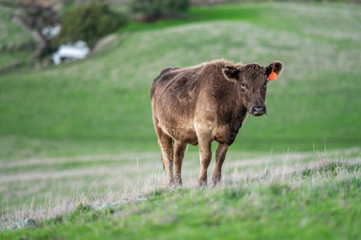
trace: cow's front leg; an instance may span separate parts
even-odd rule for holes
[[[199,186],[206,186],[207,184],[207,170],[211,160],[212,155],[211,148],[211,143],[212,141],[211,137],[211,133],[199,131],[198,136],[199,148],[200,164],[201,166],[199,178],[198,180]]]
[[[213,183],[213,186],[217,185],[221,179],[221,175],[222,165],[225,159],[226,154],[229,146],[226,144],[218,143],[218,146],[216,152],[216,163],[212,179]]]
[[[175,177],[174,181],[175,185],[182,185],[182,181],[181,174],[182,163],[186,149],[187,149],[187,144],[183,142],[175,141],[174,148],[174,153],[175,171]]]

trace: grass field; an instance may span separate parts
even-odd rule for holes
[[[25,31],[19,26],[13,22],[12,21],[10,15],[11,17],[12,11],[15,9],[8,8],[1,6],[0,9],[0,29],[1,33],[0,40],[0,45],[15,44],[21,43],[32,39],[30,34]]]
[[[4,7],[0,5],[0,33],[1,31],[0,40],[0,52],[0,69],[9,65],[15,62],[26,64],[31,54],[31,50],[20,50],[14,51],[16,50],[9,51],[3,49],[8,49],[10,45],[10,47],[18,46],[24,43],[31,41],[32,37],[30,33],[26,31],[16,24],[11,20],[11,14],[14,9]]]
[[[361,74],[361,6],[353,4],[289,3],[246,3],[244,4],[191,9],[188,19],[161,22],[148,26],[134,23],[119,31],[119,35],[109,48],[83,61],[72,62],[43,70],[26,70],[0,75],[0,219],[2,227],[22,225],[24,219],[35,218],[38,227],[0,232],[0,239],[99,239],[135,239],[140,237],[162,239],[206,238],[253,239],[360,239],[360,195],[361,99],[359,82]],[[165,173],[161,169],[160,154],[152,124],[149,91],[153,79],[164,68],[171,66],[185,67],[218,58],[223,58],[246,63],[255,62],[266,65],[275,60],[283,61],[285,69],[279,80],[269,83],[267,100],[268,116],[259,118],[249,117],[229,151],[224,168],[224,180],[219,188],[198,189],[195,184],[199,167],[197,147],[190,147],[185,160],[184,187],[176,190],[165,190]]]
[[[361,232],[359,232],[361,208],[359,203],[361,186],[361,161],[359,148],[346,151],[333,151],[314,153],[293,153],[255,156],[237,153],[229,153],[225,166],[225,178],[220,187],[198,189],[195,185],[197,177],[198,163],[196,154],[188,154],[185,163],[185,187],[173,190],[166,190],[165,177],[155,160],[156,154],[120,155],[76,158],[46,159],[10,163],[5,166],[7,174],[0,181],[7,184],[12,193],[5,193],[3,201],[23,198],[18,207],[13,203],[7,205],[1,220],[6,223],[29,218],[39,220],[49,218],[45,221],[37,222],[36,226],[0,233],[0,239],[133,239],[182,239],[186,238],[207,239],[225,238],[230,239],[304,239],[308,238],[327,239],[359,239]],[[24,223],[16,222],[12,227],[22,227]]]

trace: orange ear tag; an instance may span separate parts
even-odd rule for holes
[[[272,71],[269,75],[269,79],[270,81],[273,80],[277,80],[278,75],[274,72],[274,70],[272,70]]]

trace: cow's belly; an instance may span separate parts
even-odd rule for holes
[[[188,143],[193,145],[197,145],[198,143],[198,139],[195,130],[190,128],[174,127],[166,127],[165,125],[159,124],[160,128],[167,134],[175,140]]]

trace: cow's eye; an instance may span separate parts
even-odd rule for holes
[[[244,92],[247,88],[246,84],[242,83],[241,82],[241,87]]]

